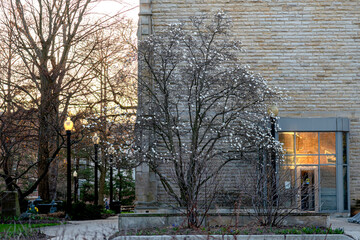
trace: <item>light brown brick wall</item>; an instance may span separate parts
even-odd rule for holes
[[[152,9],[153,29],[155,33],[167,24],[179,22],[197,14],[207,14],[221,9],[230,14],[234,24],[233,32],[243,44],[247,51],[243,55],[243,63],[249,64],[255,72],[261,73],[272,85],[282,87],[289,96],[288,102],[281,103],[279,115],[289,117],[347,117],[351,119],[350,151],[350,185],[351,199],[360,199],[360,97],[360,28],[360,2],[356,0],[279,0],[275,1],[265,0],[152,0]]]

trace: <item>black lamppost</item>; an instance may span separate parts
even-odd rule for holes
[[[67,139],[67,196],[66,213],[68,214],[71,210],[71,141],[71,131],[73,128],[73,123],[70,118],[71,117],[67,117],[67,119],[64,123],[64,127],[66,131]]]
[[[77,198],[78,184],[78,178],[77,180],[78,175],[76,169],[73,174],[74,180],[74,202],[77,202]]]
[[[114,146],[111,146],[108,151],[109,151],[110,157],[110,167],[109,165],[110,171],[110,191],[109,208],[112,209],[113,201],[113,166],[112,168],[113,155],[115,151],[113,147]]]
[[[93,137],[93,140],[95,152],[95,174],[94,193],[95,197],[94,204],[97,205],[98,205],[98,146],[100,139],[97,134],[96,132]]]
[[[277,192],[277,179],[276,172],[277,168],[276,159],[276,151],[274,147],[271,150],[271,176],[271,180],[273,199],[273,203],[276,204],[278,199]],[[277,107],[273,105],[269,107],[268,112],[270,116],[271,128],[271,135],[275,140],[276,136],[276,118],[278,114],[279,111]]]

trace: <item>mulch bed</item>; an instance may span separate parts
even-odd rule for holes
[[[261,235],[268,234],[266,235],[285,234],[302,234],[304,229],[312,233],[309,234],[328,234],[328,228],[318,227],[307,227],[302,226],[282,227],[281,226],[275,227],[260,226],[255,224],[250,224],[252,225],[238,227],[230,226],[218,226],[207,228],[204,227],[196,229],[187,228],[174,225],[169,227],[158,228],[134,229],[124,230],[120,231],[109,238],[110,239],[114,238],[118,236],[141,235]]]

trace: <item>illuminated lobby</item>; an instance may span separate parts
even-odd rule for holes
[[[280,173],[286,171],[285,181],[281,184],[285,184],[285,188],[297,188],[301,189],[296,200],[301,210],[305,211],[328,212],[349,212],[350,205],[349,192],[349,170],[348,165],[349,159],[349,120],[346,118],[280,118],[278,121],[279,128],[277,134],[279,141],[283,143],[284,155],[283,161],[280,164]]]

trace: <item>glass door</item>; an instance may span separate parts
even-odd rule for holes
[[[314,170],[300,170],[301,183],[301,187],[300,192],[301,190],[300,198],[301,196],[301,210],[306,211],[314,211],[315,209],[315,189],[314,174]]]
[[[303,211],[318,211],[318,183],[318,171],[317,167],[307,166],[298,166],[297,169],[297,183],[299,191],[298,198],[299,209]]]

